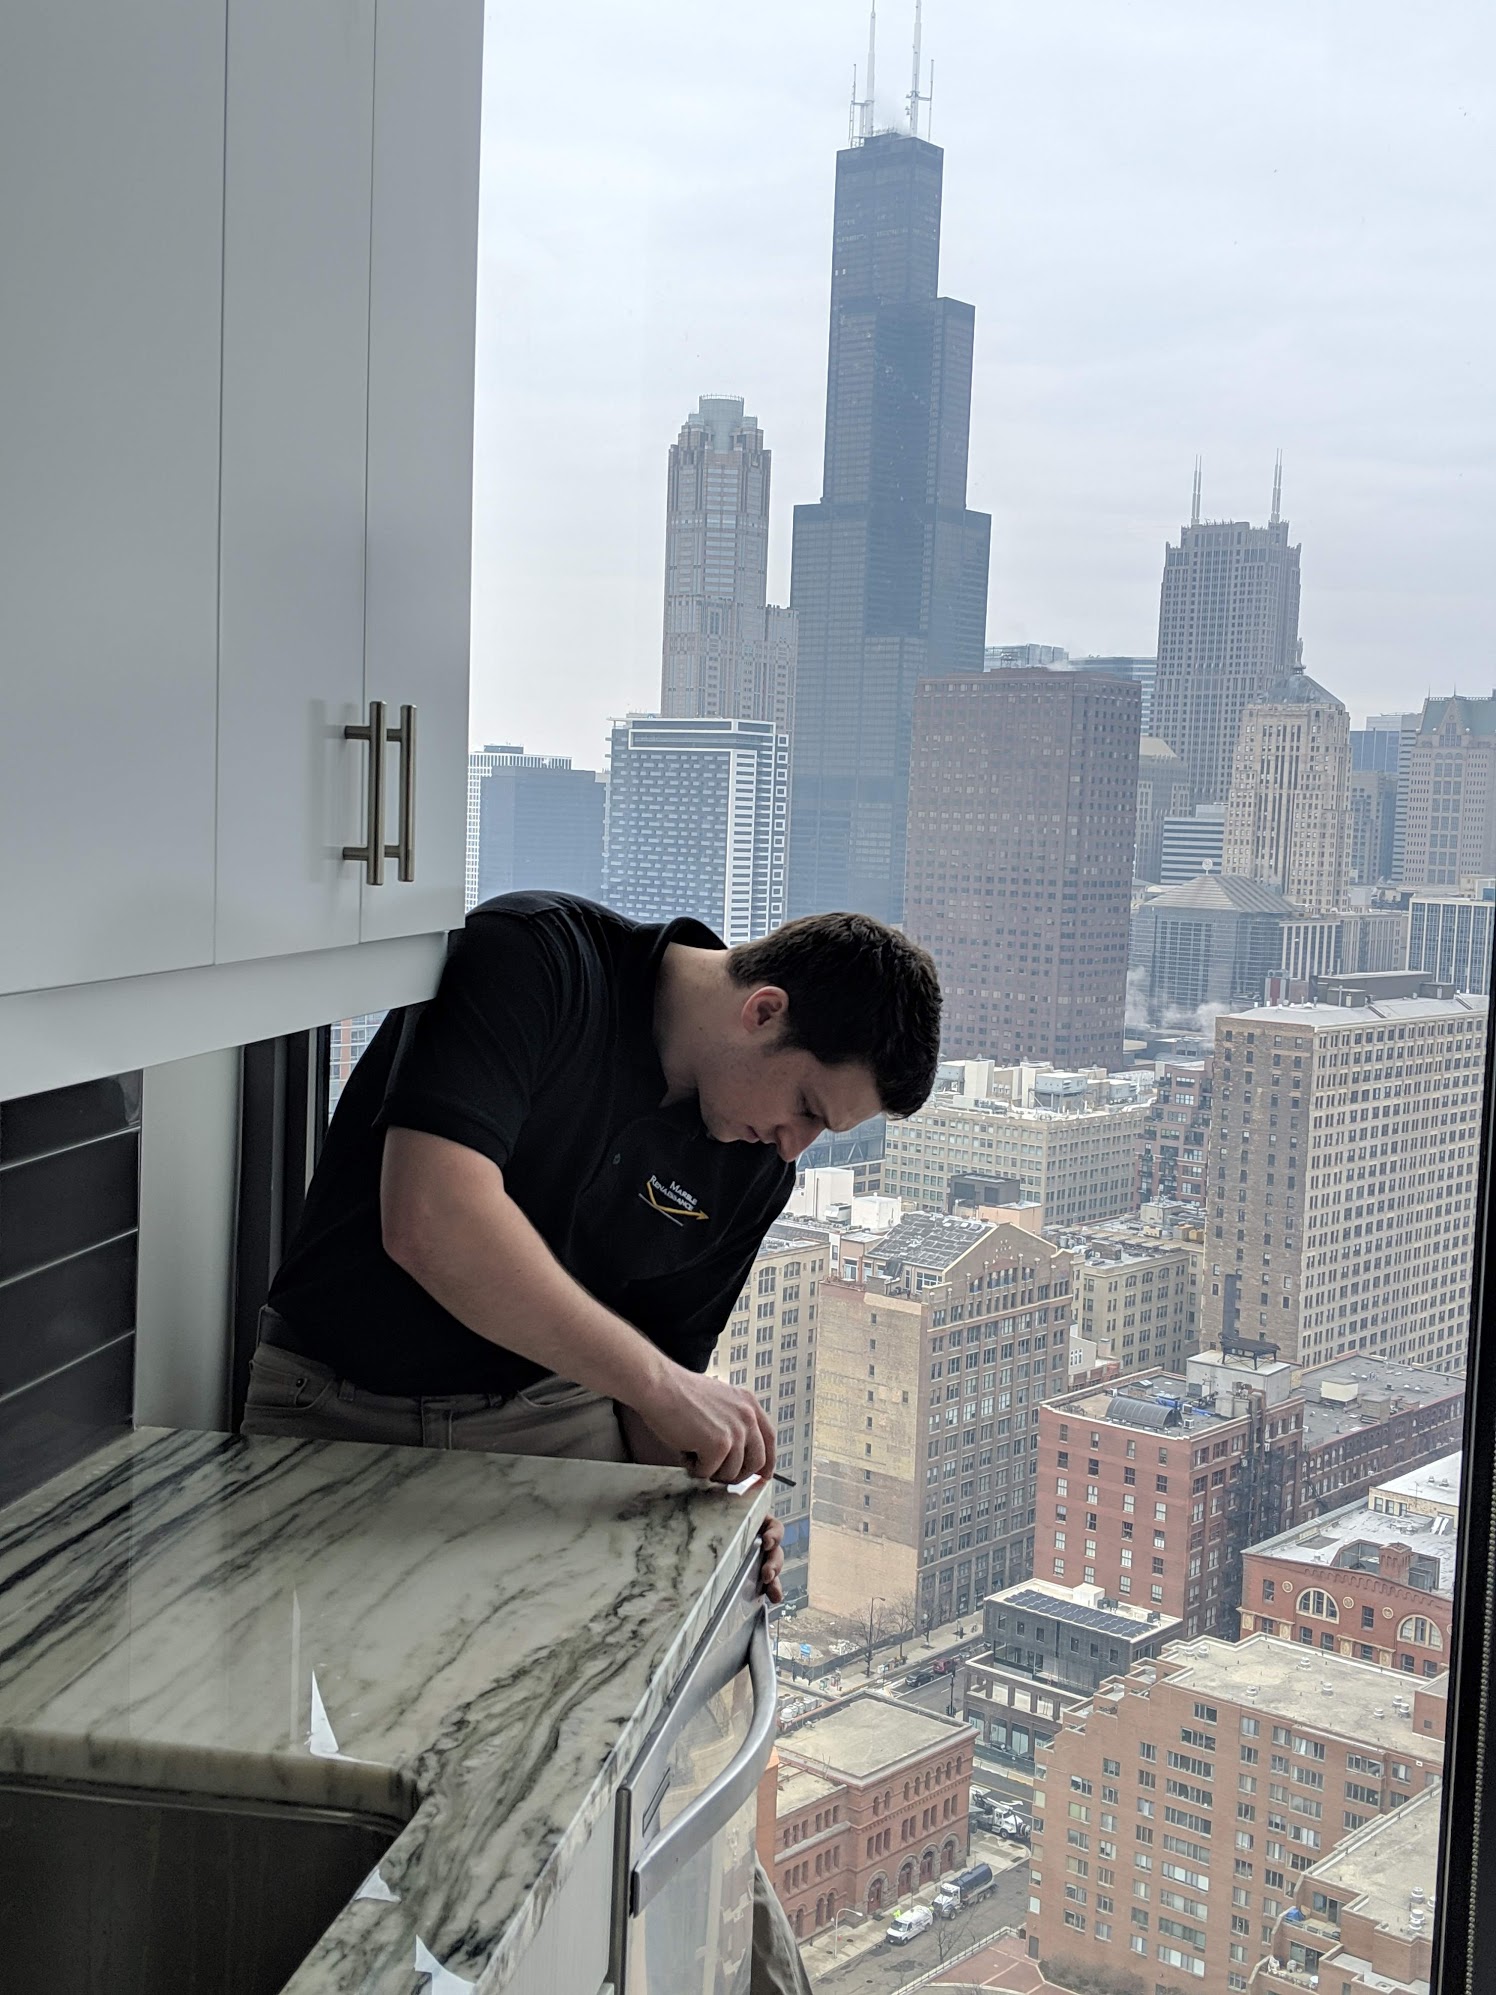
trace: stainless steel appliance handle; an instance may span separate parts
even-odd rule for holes
[[[399,745],[399,813],[397,842],[384,847],[384,856],[397,860],[399,881],[409,882],[415,879],[415,830],[416,708],[406,703],[400,710],[400,726],[388,731],[387,739]]]
[[[753,1715],[745,1740],[728,1766],[644,1852],[632,1870],[630,1881],[630,1913],[642,1911],[664,1886],[752,1797],[771,1757],[774,1741],[776,1708],[774,1668],[766,1602],[761,1602],[751,1629],[747,1658],[754,1703]]]
[[[365,864],[367,885],[383,885],[386,850],[384,828],[386,783],[386,745],[388,737],[385,702],[370,701],[368,724],[344,726],[345,739],[369,742],[366,796],[365,842],[362,846],[344,845],[343,860],[355,860]]]

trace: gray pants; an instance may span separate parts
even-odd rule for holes
[[[612,1400],[553,1375],[510,1397],[479,1393],[408,1398],[367,1392],[315,1362],[276,1345],[261,1343],[253,1356],[242,1430],[246,1435],[276,1438],[338,1440],[625,1462],[631,1459]],[[753,1950],[750,1995],[814,1995],[791,1925],[761,1863],[755,1865]]]

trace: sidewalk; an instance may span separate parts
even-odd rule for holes
[[[891,1638],[875,1647],[872,1662],[872,1682],[894,1687],[909,1672],[960,1652],[985,1648],[980,1613],[933,1627],[928,1634],[906,1634],[901,1641]],[[779,1616],[776,1623],[777,1649],[781,1677],[787,1689],[798,1683],[805,1688],[816,1687],[794,1673],[795,1666],[816,1668],[832,1659],[833,1646],[825,1637],[815,1610],[807,1608],[789,1617]],[[853,1643],[838,1658],[839,1688],[843,1691],[866,1685],[867,1651]],[[809,1647],[810,1656],[801,1658],[801,1645]]]
[[[932,1904],[941,1880],[937,1879],[916,1888],[913,1893],[890,1903],[875,1917],[848,1908],[838,1915],[833,1928],[827,1928],[800,1943],[802,1955],[814,1980],[832,1976],[883,1945],[887,1929],[899,1911],[916,1904]],[[970,1852],[970,1862],[988,1860],[997,1876],[1028,1860],[1004,1849],[996,1862],[988,1850]]]
[[[839,1914],[834,1927],[801,1941],[801,1952],[809,1972],[816,1981],[864,1957],[884,1942],[887,1929],[898,1912],[914,1904],[931,1904],[939,1887],[939,1879],[918,1887],[911,1895],[891,1903],[880,1913],[872,1916],[849,1909]]]

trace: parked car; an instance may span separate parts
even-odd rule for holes
[[[886,1939],[890,1944],[903,1945],[932,1926],[934,1916],[929,1906],[917,1905],[908,1910],[898,1913],[886,1932]]]
[[[933,1681],[936,1671],[934,1667],[924,1666],[909,1672],[904,1679],[904,1687],[909,1688],[916,1688]]]
[[[935,1898],[933,1909],[938,1916],[948,1920],[964,1907],[974,1902],[992,1889],[995,1879],[991,1866],[985,1862],[978,1862],[941,1883]]]

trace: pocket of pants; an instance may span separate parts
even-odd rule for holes
[[[337,1380],[327,1368],[273,1347],[262,1346],[253,1353],[246,1404],[283,1411],[306,1411],[316,1407],[334,1390]]]
[[[552,1410],[576,1406],[600,1397],[594,1390],[562,1378],[557,1374],[534,1382],[531,1386],[521,1389],[514,1397],[520,1403],[539,1410]]]

